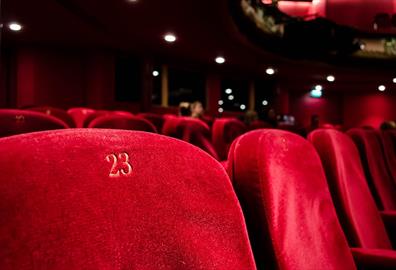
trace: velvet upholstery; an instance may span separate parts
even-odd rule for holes
[[[103,116],[106,116],[112,114],[108,111],[103,111],[99,110],[89,114],[89,115],[86,116],[83,122],[83,127],[85,128],[90,126],[90,125],[94,120]],[[114,115],[116,115],[115,112]]]
[[[144,117],[143,118],[149,121],[156,127],[158,131],[162,132],[162,128],[164,124],[164,117],[161,115],[150,113],[142,113],[137,115],[140,117]]]
[[[380,136],[377,131],[373,130],[355,129],[348,130],[348,135],[352,138],[358,148],[365,173],[368,183],[373,195],[376,200],[378,208],[382,210],[396,210],[396,186],[389,174],[384,156],[383,150],[381,145]]]
[[[386,161],[388,170],[392,178],[394,183],[396,184],[396,131],[391,130],[388,130],[381,132],[381,137]]]
[[[95,112],[95,110],[87,108],[77,107],[79,108],[72,108],[67,111],[67,112],[73,119],[77,128],[81,128],[84,127],[84,122],[87,117]]]
[[[40,112],[29,111],[25,110],[18,110],[0,109],[0,137],[4,137],[18,134],[27,133],[38,131],[61,129],[68,128],[67,124],[61,120],[50,115],[45,114]]]
[[[186,143],[160,135],[133,131],[90,129],[69,129],[64,131],[44,132],[0,139],[0,246],[0,269],[55,269],[59,270],[80,269],[110,270],[129,269],[143,270],[156,269],[220,269],[251,270],[255,269],[242,212],[228,176],[220,164],[199,149]]]
[[[351,246],[356,247],[375,249],[392,249],[391,244],[386,232],[385,227],[368,186],[360,159],[358,150],[349,136],[336,130],[327,130],[321,129],[316,130],[309,134],[308,139],[313,143],[321,158],[326,173],[327,179],[340,220]]]
[[[88,127],[91,128],[121,129],[130,130],[146,131],[147,132],[157,133],[156,127],[148,121],[139,117],[123,115],[111,115],[107,115],[101,116],[95,119],[90,123]]]
[[[302,269],[355,269],[353,259],[345,237],[338,221],[319,158],[312,145],[300,136],[281,130],[264,129],[246,133],[235,140],[230,150],[228,161],[228,170],[244,212],[251,242],[257,265],[261,269],[279,269],[283,270]]]
[[[226,160],[227,158],[229,149],[233,141],[240,135],[244,133],[247,129],[244,123],[234,118],[222,118],[220,119],[216,119],[213,124],[212,131],[212,142],[221,160]]]
[[[44,107],[37,107],[29,108],[30,111],[33,111],[45,113],[45,114],[50,115],[59,119],[66,123],[68,126],[68,127],[72,128],[75,127],[75,123],[73,119],[65,110],[57,108],[46,106],[42,106]]]

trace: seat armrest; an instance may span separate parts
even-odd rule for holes
[[[393,248],[396,248],[396,211],[381,211],[380,213],[388,234],[388,236],[392,244]]]
[[[392,269],[396,269],[396,251],[392,250],[377,249],[355,248],[351,248],[352,254],[354,258],[356,266],[360,270],[377,270],[384,269],[382,270]]]

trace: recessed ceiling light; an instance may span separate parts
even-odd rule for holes
[[[378,90],[382,92],[386,90],[386,87],[384,85],[380,85],[378,88]]]
[[[173,34],[169,33],[164,36],[164,40],[169,43],[172,43],[176,41],[176,36]]]
[[[245,110],[246,109],[246,105],[242,104],[241,103],[240,108],[241,110]]]
[[[228,100],[234,100],[234,96],[233,95],[229,95],[228,98]]]
[[[267,68],[266,70],[266,74],[271,75],[275,74],[275,70],[272,68]]]
[[[155,77],[159,76],[159,72],[155,70],[152,72],[153,77],[154,76]]]
[[[223,100],[219,100],[218,102],[218,106],[219,104],[220,106],[224,104],[224,101]]]
[[[224,61],[226,61],[224,57],[220,56],[219,56],[215,58],[215,62],[219,64],[222,64],[226,62]]]
[[[219,113],[223,113],[224,111],[224,109],[223,108],[219,108],[218,111]]]
[[[225,90],[225,93],[229,95],[232,94],[233,90],[232,92],[232,89],[228,88]]]
[[[14,23],[10,23],[8,26],[10,30],[14,31],[18,31],[22,30],[22,25],[18,24],[20,23],[12,22]]]
[[[320,85],[316,85],[315,88],[315,90],[320,91],[324,90],[322,89],[324,88]]]
[[[335,81],[335,77],[332,75],[328,75],[326,79],[327,79],[328,82],[334,82]]]
[[[266,100],[263,100],[262,105],[264,106],[266,106],[270,103]]]
[[[396,83],[396,78],[393,78],[393,83]]]

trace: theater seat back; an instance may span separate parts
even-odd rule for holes
[[[384,151],[388,169],[394,183],[396,184],[396,131],[386,130],[388,131],[383,131],[381,134],[382,143]]]
[[[64,131],[46,132],[17,136],[0,139],[0,211],[1,215],[0,230],[0,269],[55,269],[59,270],[74,269],[135,269],[139,270],[154,269],[255,269],[241,210],[229,179],[221,165],[197,148],[183,142],[159,135],[142,132],[115,130],[76,129]]]
[[[134,130],[150,132],[157,133],[156,127],[148,121],[144,119],[132,116],[122,115],[105,115],[107,116],[102,116],[95,119],[89,124],[88,128],[98,128],[117,129]]]
[[[239,136],[244,133],[247,129],[243,122],[233,118],[223,118],[221,119],[216,119],[213,125],[212,138],[212,142],[221,160],[226,160],[227,158],[229,149],[233,141]]]
[[[316,130],[309,134],[308,139],[313,143],[321,158],[326,173],[327,179],[340,220],[351,246],[358,247],[376,249],[391,249],[391,245],[382,220],[368,186],[360,159],[358,150],[349,136],[336,130],[325,130]]]
[[[68,128],[67,124],[61,120],[52,116],[44,114],[40,112],[29,111],[21,110],[16,110],[0,109],[0,137],[4,137],[14,135],[32,132],[47,130],[61,129]]]
[[[378,208],[382,210],[396,210],[396,189],[395,184],[388,171],[385,158],[380,139],[380,134],[374,130],[352,129],[348,131],[348,135],[353,139],[359,151],[366,178],[373,195],[376,200]]]
[[[163,116],[161,115],[150,113],[141,113],[143,114],[139,114],[138,116],[143,118],[149,121],[156,127],[158,131],[162,131],[162,129],[164,122],[165,121]]]
[[[64,122],[71,128],[75,127],[75,124],[73,119],[65,110],[58,108],[51,107],[47,106],[42,106],[44,107],[37,107],[29,108],[30,111],[33,111],[45,113],[45,114],[53,116],[63,121]]]
[[[87,108],[79,107],[75,108],[72,108],[67,111],[67,112],[73,119],[77,128],[82,128],[84,127],[84,123],[88,116],[91,114],[95,113],[95,110]]]
[[[305,269],[355,269],[354,263],[344,235],[338,221],[319,158],[312,145],[299,136],[285,131],[267,129],[265,130],[252,131],[241,136],[233,143],[229,153],[228,170],[241,203],[247,222],[251,243],[259,269]]]

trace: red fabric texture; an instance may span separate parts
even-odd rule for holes
[[[67,111],[67,112],[73,119],[77,128],[83,128],[84,126],[84,122],[87,117],[95,112],[95,110],[87,108],[82,108],[78,107],[80,108],[72,108]]]
[[[164,117],[161,115],[150,113],[142,113],[137,116],[142,117],[145,119],[149,121],[156,127],[158,131],[162,131],[162,128],[164,124]]]
[[[63,121],[64,122],[71,128],[75,127],[75,124],[73,119],[65,110],[57,108],[46,106],[42,106],[44,107],[39,107],[29,108],[30,111],[33,111],[45,113],[45,114],[53,116]]]
[[[39,112],[30,111],[22,110],[16,110],[0,109],[0,137],[4,137],[14,135],[32,132],[48,130],[61,129],[68,128],[67,124],[61,120],[52,116]]]
[[[392,250],[374,249],[352,248],[352,253],[359,270],[392,270],[396,269],[396,252]]]
[[[232,180],[246,218],[250,238],[257,265],[261,269],[281,269],[285,270],[304,269],[355,269],[352,256],[338,220],[326,182],[324,173],[318,156],[311,144],[299,136],[286,131],[267,129],[254,131],[243,135],[234,141],[229,154],[228,171],[231,176]]]
[[[251,270],[255,269],[242,212],[228,176],[220,164],[199,149],[183,142],[160,135],[133,131],[89,129],[70,129],[63,131],[43,132],[0,139],[0,210],[1,214],[0,231],[0,269],[55,269],[59,270],[80,269],[143,269],[220,269]]]
[[[89,114],[85,117],[83,123],[83,127],[90,127],[88,126],[92,123],[91,122],[98,118],[104,116],[112,114],[108,111],[103,111],[99,110]]]
[[[234,118],[222,118],[220,119],[216,119],[213,124],[212,131],[212,142],[221,160],[226,160],[227,158],[229,149],[232,143],[237,137],[246,132],[247,129],[244,123]]]
[[[384,131],[381,133],[381,137],[385,156],[387,167],[392,178],[394,183],[396,184],[396,131],[392,131],[388,130],[390,131]]]
[[[90,123],[88,127],[91,128],[119,129],[144,131],[148,132],[157,133],[156,127],[148,121],[144,119],[132,116],[122,115],[113,115],[109,115],[101,116],[95,119]]]
[[[348,130],[348,135],[353,139],[359,151],[361,159],[365,172],[366,178],[373,195],[376,200],[378,208],[382,210],[396,210],[396,186],[388,172],[382,148],[379,134],[375,130],[354,129]]]
[[[388,237],[382,220],[365,178],[363,168],[360,160],[359,153],[351,138],[345,134],[335,130],[328,130],[320,129],[310,133],[308,139],[313,143],[321,158],[326,173],[327,179],[340,220],[351,246],[356,247],[379,249],[392,249],[391,244]]]

